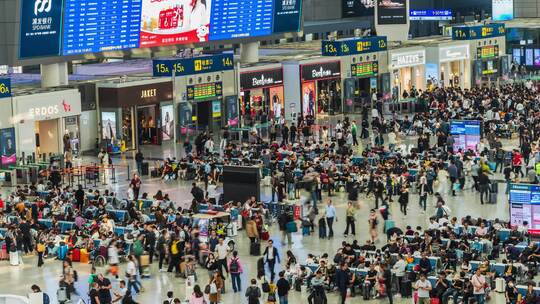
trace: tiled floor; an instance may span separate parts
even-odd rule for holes
[[[36,268],[37,260],[34,256],[23,257],[25,264],[20,266],[9,266],[6,261],[0,262],[0,294],[12,294],[23,295],[28,293],[31,284],[38,284],[53,297],[52,303],[56,303],[55,296],[58,285],[58,279],[61,273],[61,266],[58,261],[48,260],[43,268]],[[316,236],[302,237],[300,233],[294,234],[292,250],[297,257],[299,261],[304,261],[308,253],[319,255],[323,253],[328,253],[332,256],[340,245],[343,238],[342,234],[345,224],[344,218],[346,202],[346,193],[339,193],[331,198],[337,207],[338,221],[335,225],[336,237],[330,240],[321,240]],[[478,217],[508,219],[508,209],[507,200],[504,194],[504,185],[501,184],[498,205],[480,205],[478,193],[467,190],[455,197],[444,195],[452,211],[451,215],[459,218],[468,215]],[[150,279],[144,279],[142,283],[146,291],[135,298],[140,303],[162,303],[167,291],[173,290],[175,295],[183,299],[185,295],[185,280],[174,277],[170,274],[158,272],[156,263],[151,270],[152,275]],[[185,203],[191,199],[190,190],[190,184],[185,182],[164,182],[158,179],[143,178],[142,192],[147,192],[152,195],[159,189],[170,194],[172,199],[179,203]],[[417,202],[419,196],[411,194],[409,215],[405,218],[399,211],[399,206],[395,203],[389,208],[397,226],[414,225],[426,226],[429,216],[433,215],[434,211],[432,197],[428,202],[428,210],[426,214],[422,214]],[[248,241],[242,230],[235,239],[241,260],[247,267],[241,278],[244,290],[247,285],[248,280],[255,276],[256,258],[249,255]],[[100,188],[109,188],[124,197],[127,181],[127,164],[130,164],[130,171],[134,168],[133,160],[120,157],[114,159],[114,163],[124,167],[117,170],[118,183],[114,184],[100,185]],[[367,220],[368,210],[374,206],[373,198],[367,199],[361,196],[361,208],[356,217],[357,228],[357,239],[362,243],[368,238],[367,227]],[[90,269],[90,265],[74,264],[80,278],[77,287],[82,298],[85,299],[88,288],[86,282]],[[226,280],[227,291],[222,299],[222,303],[246,303],[245,297],[241,294],[233,294],[230,280]],[[292,291],[289,299],[290,303],[307,303],[307,295],[299,292]],[[208,276],[206,270],[198,270],[199,284],[206,285]],[[279,236],[276,225],[273,225],[270,230],[272,237],[278,245]],[[491,303],[503,303],[505,298],[497,294]],[[329,303],[339,303],[335,294],[329,294]],[[360,303],[367,302],[356,297],[347,301],[347,303]],[[411,303],[412,299],[396,299],[395,303]],[[160,150],[153,147],[152,156],[158,158]],[[368,301],[372,303],[388,303],[387,299]],[[85,157],[83,164],[92,161],[92,157]],[[282,256],[287,248],[283,247],[278,249]],[[161,152],[167,155],[171,151]],[[352,236],[346,239],[352,241]]]

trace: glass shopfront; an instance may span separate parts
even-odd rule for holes
[[[281,67],[277,68],[240,72],[240,105],[241,113],[245,123],[249,124],[256,121],[264,122],[270,119],[278,120],[284,116],[284,100],[283,77],[283,72]]]
[[[392,94],[394,101],[402,97],[405,91],[409,93],[413,89],[419,90],[425,88],[425,49],[409,50],[406,49],[402,50],[395,50],[390,55],[390,69],[392,72]]]
[[[310,116],[314,118],[320,115],[332,115],[342,113],[341,86],[341,80],[340,61],[328,61],[324,62],[301,65],[301,91],[302,113],[303,117]]]

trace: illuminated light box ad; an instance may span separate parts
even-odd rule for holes
[[[481,121],[453,120],[450,126],[450,134],[455,138],[455,142],[453,147],[454,151],[463,150],[461,151],[471,150],[476,151],[477,145],[480,141],[481,131]]]
[[[529,233],[530,234],[540,235],[540,186],[536,185],[522,184],[511,184],[509,193],[510,213],[510,222],[512,226],[523,225],[525,221],[528,223]]]

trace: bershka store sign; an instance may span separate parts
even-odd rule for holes
[[[331,78],[337,78],[341,76],[340,71],[340,61],[332,61],[330,62],[326,62],[313,64],[301,65],[301,75],[302,81],[306,81],[322,79]]]
[[[273,69],[246,72],[240,74],[240,90],[245,91],[253,89],[264,88],[268,87],[279,86],[283,84],[283,72],[281,68]]]

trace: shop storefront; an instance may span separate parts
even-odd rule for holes
[[[350,38],[334,41],[322,41],[322,52],[323,56],[340,58],[342,74],[345,77],[343,81],[343,112],[348,113],[361,112],[363,108],[371,106],[371,93],[382,90],[382,75],[388,74],[387,41],[386,37],[373,36],[375,37],[368,37]]]
[[[452,42],[447,42],[426,47],[427,58],[426,63],[426,85],[428,90],[436,86],[470,88],[471,86],[470,80],[471,76],[470,50],[468,43]]]
[[[494,84],[500,76],[508,74],[508,68],[509,64],[507,56],[502,56],[505,52],[505,36],[506,30],[504,24],[493,23],[495,24],[490,24],[474,26],[460,26],[452,28],[452,40],[466,40],[469,46],[471,65],[472,63],[471,83],[477,85]]]
[[[122,149],[134,149],[139,145],[149,144],[154,145],[159,145],[164,141],[173,139],[174,122],[173,101],[173,88],[171,80],[153,79],[128,82],[110,82],[98,84],[98,108],[100,135],[101,141],[106,143],[111,152],[118,152]]]
[[[284,116],[284,99],[283,76],[283,71],[280,63],[272,65],[258,66],[246,68],[242,68],[240,74],[240,111],[245,120],[258,121],[266,121],[270,119],[278,120]]]
[[[13,122],[15,126],[15,134],[17,150],[23,152],[27,155],[35,154],[63,153],[68,147],[75,151],[79,150],[80,140],[80,128],[81,100],[79,90],[73,89],[32,94],[28,95],[17,95],[12,98],[13,110]]]
[[[233,54],[218,54],[191,58],[157,59],[153,61],[154,71],[154,76],[173,78],[176,95],[174,106],[169,109],[172,111],[177,110],[179,121],[176,138],[179,140],[196,133],[204,131],[217,133],[224,125],[237,126],[240,120],[240,114],[238,106],[237,79],[234,69]]]
[[[341,91],[341,69],[339,60],[332,61],[312,62],[300,64],[301,102],[301,112],[304,117],[309,116],[315,118],[321,115],[334,115],[342,112]]]
[[[424,47],[408,47],[406,48],[395,49],[389,51],[389,70],[391,71],[392,97],[394,100],[402,98],[404,92],[410,93],[412,89],[420,90],[420,89],[424,90],[426,82],[425,79],[425,74],[426,52]]]

